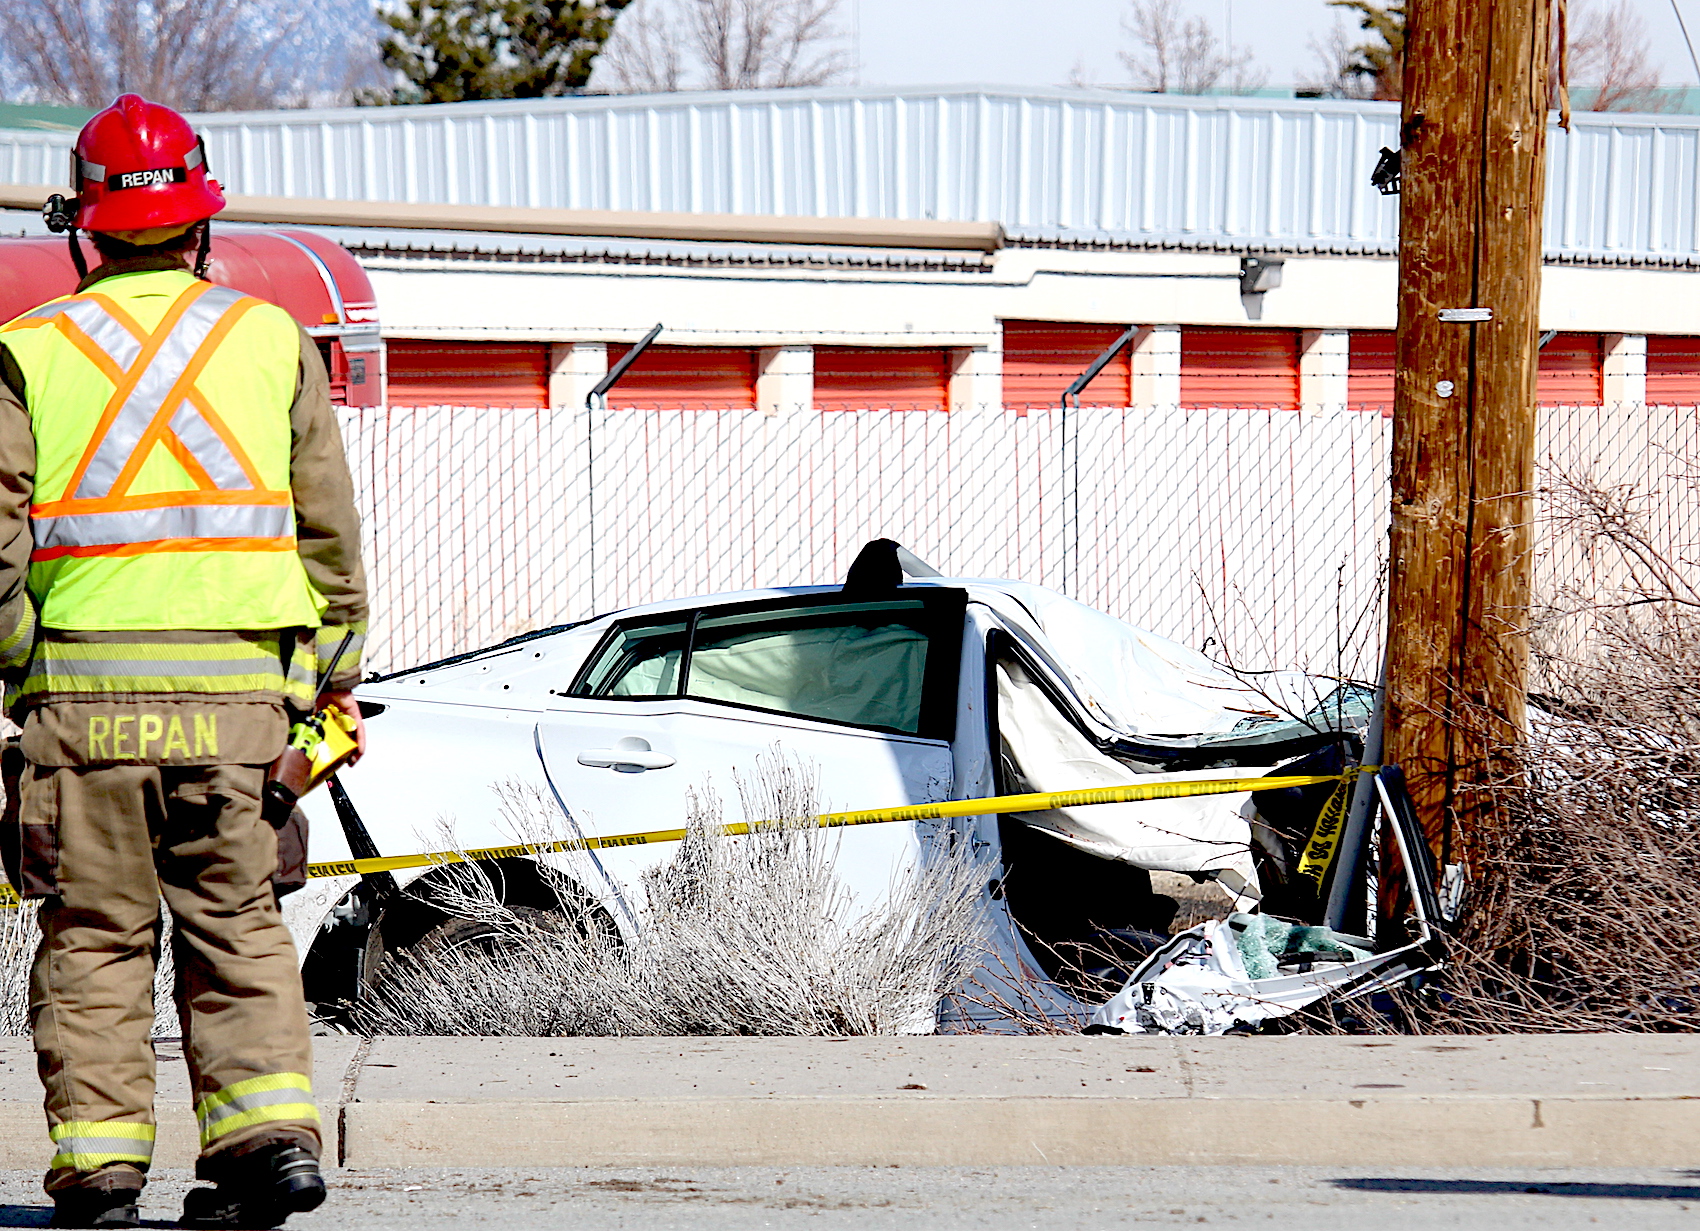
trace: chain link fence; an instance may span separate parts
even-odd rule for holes
[[[840,582],[865,541],[894,538],[949,576],[1007,578],[1038,583],[1247,670],[1289,667],[1372,678],[1383,634],[1390,418],[1366,410],[1124,409],[803,412],[769,415],[754,411],[554,411],[463,407],[379,408],[341,412],[362,510],[374,605],[371,668],[396,671],[527,631],[647,602],[742,589]],[[1639,515],[1649,516],[1671,561],[1692,561],[1700,549],[1700,509],[1691,460],[1700,456],[1700,416],[1693,407],[1543,407],[1538,458],[1544,492],[1555,477],[1617,491]],[[1634,580],[1601,571],[1591,533],[1550,499],[1537,500],[1537,594],[1620,592]]]
[[[1700,605],[1696,570],[1700,563],[1700,407],[1627,405],[1542,409],[1537,439],[1538,496],[1535,525],[1534,591],[1536,626],[1547,648],[1562,659],[1578,659],[1601,619],[1634,614],[1636,607],[1677,595]]]

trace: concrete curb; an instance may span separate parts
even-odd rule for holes
[[[315,1086],[325,1118],[327,1158],[353,1167],[1210,1165],[1411,1166],[1700,1166],[1700,1037],[1669,1035],[1463,1037],[1459,1038],[1200,1038],[947,1036],[899,1038],[316,1039]],[[29,1043],[0,1039],[0,1167],[40,1169],[50,1154]],[[159,1166],[188,1166],[197,1145],[179,1047],[160,1041]]]
[[[360,1103],[343,1108],[344,1162],[356,1168],[546,1166],[865,1166],[1134,1165],[1679,1166],[1700,1160],[1700,1101],[1684,1099],[1511,1099],[1243,1100],[1058,1098],[932,1099],[918,1098],[623,1100],[568,1102]]]
[[[1676,1166],[1700,1164],[1700,1038],[1643,1035],[1449,1038],[1019,1038],[990,1036],[860,1039],[377,1039],[340,1110],[342,1159],[352,1167],[465,1166],[1147,1165]]]
[[[28,1039],[0,1038],[0,1169],[45,1170],[52,1151],[42,1109],[42,1091],[37,1078],[32,1046]],[[154,1159],[158,1167],[190,1167],[199,1152],[198,1127],[194,1118],[180,1040],[160,1039],[154,1041],[158,1068],[155,1101],[158,1130]],[[335,1159],[341,1151],[336,1108],[353,1093],[347,1079],[360,1052],[361,1040],[350,1038],[315,1038],[314,1086],[320,1102],[327,1157]]]

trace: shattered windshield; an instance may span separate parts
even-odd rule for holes
[[[1251,736],[1284,739],[1311,732],[1362,730],[1368,723],[1375,699],[1375,689],[1366,685],[1350,682],[1339,686],[1298,717],[1288,713],[1260,714],[1242,719],[1226,734],[1206,738],[1207,742],[1240,742]]]

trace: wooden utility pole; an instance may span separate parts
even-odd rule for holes
[[[1408,10],[1401,144],[1402,174],[1385,758],[1405,766],[1425,829],[1442,864],[1467,859],[1485,806],[1469,787],[1492,780],[1502,749],[1524,725],[1542,222],[1552,5],[1560,0],[1411,0]]]

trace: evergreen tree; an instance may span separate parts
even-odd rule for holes
[[[1352,48],[1352,58],[1345,67],[1347,71],[1373,83],[1373,98],[1396,100],[1402,96],[1402,65],[1404,50],[1407,6],[1404,0],[1394,0],[1384,5],[1369,0],[1328,0],[1329,5],[1354,11],[1359,15],[1360,25],[1373,39]]]
[[[380,45],[385,66],[398,74],[403,81],[382,101],[435,103],[485,99],[553,97],[569,93],[586,85],[596,58],[613,31],[614,21],[632,0],[399,0],[380,14],[391,30]]]

